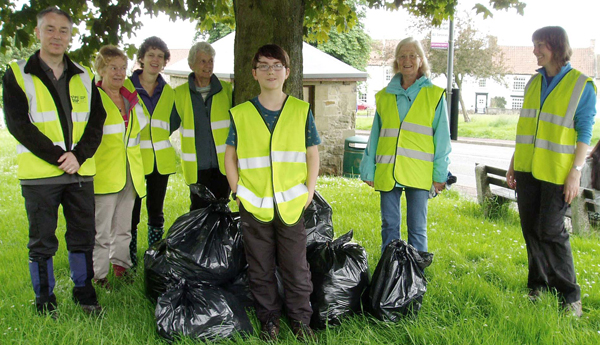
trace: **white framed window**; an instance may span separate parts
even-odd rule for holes
[[[386,81],[390,81],[392,78],[394,74],[392,69],[391,67],[387,67],[385,70],[385,79]]]
[[[526,77],[522,76],[515,76],[513,79],[513,90],[524,90],[526,85]]]
[[[486,87],[486,79],[479,79],[478,83],[479,87],[483,88]]]
[[[367,94],[365,93],[359,93],[359,101],[366,103],[367,101]]]
[[[521,109],[523,105],[523,97],[512,97],[512,101],[511,108],[514,109]]]

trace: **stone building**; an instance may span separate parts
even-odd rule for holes
[[[360,71],[313,47],[303,42],[303,76],[304,100],[310,103],[322,142],[319,148],[321,167],[320,173],[340,175],[342,171],[344,140],[354,134],[357,105],[357,81],[367,81],[367,73]],[[214,68],[214,73],[219,79],[234,82],[234,32],[211,44],[216,52]],[[173,61],[165,68],[164,73],[170,77],[170,86],[175,87],[187,81],[188,76],[191,71],[187,62],[187,53],[184,58],[178,62]]]

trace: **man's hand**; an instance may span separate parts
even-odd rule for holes
[[[75,174],[79,170],[80,166],[76,158],[72,152],[66,152],[58,159],[58,163],[60,163],[59,168],[69,174]]]
[[[570,204],[574,198],[578,195],[579,191],[581,172],[575,169],[571,169],[565,181],[563,191],[565,203],[566,202]]]

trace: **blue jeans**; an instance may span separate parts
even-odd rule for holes
[[[380,201],[382,224],[382,253],[387,245],[395,239],[400,239],[400,224],[401,220],[400,205],[400,200],[403,192],[405,189],[407,204],[407,215],[408,243],[420,251],[427,251],[427,206],[429,191],[425,190],[406,187],[394,187],[390,192],[381,192],[381,203]]]

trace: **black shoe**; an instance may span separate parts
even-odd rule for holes
[[[98,304],[94,304],[88,305],[81,304],[80,306],[85,313],[91,316],[99,316],[101,315],[103,311],[102,307]]]
[[[54,319],[58,319],[58,314],[56,297],[54,294],[46,298],[36,298],[35,303],[36,301],[36,309],[40,315],[50,315]]]
[[[269,318],[267,322],[263,323],[261,330],[260,336],[261,340],[268,342],[276,342],[279,334],[280,328],[279,320],[274,318]]]
[[[541,297],[542,291],[539,289],[530,289],[529,294],[528,292],[528,297],[531,302],[537,302],[540,297]]]
[[[317,342],[317,338],[310,326],[301,321],[296,320],[292,320],[291,323],[293,333],[296,337],[298,341],[303,342]]]

